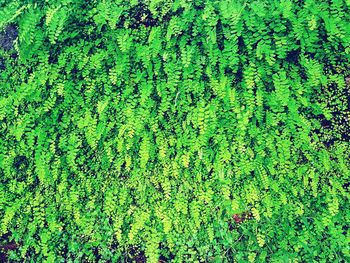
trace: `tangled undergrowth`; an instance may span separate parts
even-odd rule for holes
[[[349,154],[350,2],[346,0],[282,0],[276,1],[254,0],[153,0],[137,1],[108,0],[100,1],[66,0],[1,0],[0,8],[0,259],[15,262],[109,262],[344,262],[350,260]]]

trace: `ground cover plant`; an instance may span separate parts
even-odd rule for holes
[[[349,152],[350,24],[350,0],[148,0],[140,1],[106,0],[96,1],[74,0],[0,0],[0,261],[17,262],[345,262],[350,260]]]

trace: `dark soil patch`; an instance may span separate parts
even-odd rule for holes
[[[15,250],[20,247],[19,246],[17,243],[11,242],[13,243],[9,243],[4,245],[0,245],[0,262],[8,262],[8,257],[7,253],[12,250]]]
[[[245,222],[245,221],[253,219],[253,216],[251,212],[250,211],[246,211],[239,214],[235,214],[232,216],[232,220],[229,221],[229,230],[231,231],[240,224]]]
[[[147,260],[144,252],[142,251],[137,247],[132,246],[134,247],[130,247],[128,251],[128,257],[126,261],[126,262],[145,263],[147,262]]]
[[[18,30],[15,24],[10,24],[1,32],[0,33],[0,47],[6,51],[10,51],[14,46],[14,42],[18,35]]]
[[[15,250],[19,248],[19,244],[18,244],[14,242],[6,242],[10,236],[10,233],[8,233],[0,237],[0,262],[8,262],[8,252],[11,251]]]
[[[14,168],[18,171],[21,172],[25,171],[28,167],[29,161],[28,163],[28,159],[24,156],[16,156],[14,159],[13,164]]]
[[[350,182],[347,182],[343,184],[343,188],[346,190],[349,190],[350,184]]]
[[[340,90],[337,86],[330,86],[326,88],[331,92],[331,96],[324,98],[329,101],[333,100],[338,97],[340,102],[332,103],[327,106],[332,115],[332,118],[328,120],[323,114],[314,117],[320,121],[321,128],[316,130],[317,134],[321,135],[321,139],[326,147],[330,147],[337,141],[341,141],[350,142],[350,118],[349,120],[350,112],[350,76],[345,78],[346,83],[346,87]],[[339,106],[342,104],[343,105],[343,109]]]
[[[5,63],[5,59],[1,57],[0,58],[0,71],[2,71],[6,69]]]
[[[147,7],[145,4],[141,3],[131,9],[127,15],[123,15],[121,18],[121,22],[128,21],[130,22],[130,28],[136,29],[143,25],[143,26],[148,27],[157,25],[158,21],[157,19],[153,18],[153,16],[151,12]]]

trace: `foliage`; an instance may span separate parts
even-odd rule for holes
[[[346,91],[346,77],[349,73],[350,51],[350,2],[345,0],[306,1],[224,0],[217,1],[201,0],[93,1],[71,0],[33,1],[0,1],[0,31],[11,22],[18,26],[19,34],[14,46],[17,56],[10,56],[1,49],[4,67],[0,72],[0,225],[1,244],[14,241],[18,248],[7,253],[11,261],[60,262],[162,262],[344,262],[350,260],[348,223],[350,219],[349,193],[350,161],[349,136],[349,95]],[[332,123],[332,131],[324,127],[325,119]]]

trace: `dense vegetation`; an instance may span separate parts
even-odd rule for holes
[[[344,262],[350,260],[349,150],[350,18],[350,0],[130,0],[87,1],[83,0],[0,0],[0,249],[3,260],[35,262],[308,262]]]

